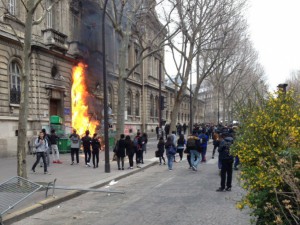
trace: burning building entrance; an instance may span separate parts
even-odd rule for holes
[[[88,103],[89,103],[89,98],[91,97],[87,89],[86,76],[86,64],[80,63],[73,68],[72,78],[73,82],[71,91],[72,111],[72,127],[77,130],[78,135],[83,135],[87,129],[91,134],[95,134],[100,124],[97,118],[96,112],[92,110]]]

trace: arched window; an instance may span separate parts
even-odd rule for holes
[[[158,117],[159,103],[159,99],[157,95],[155,98],[155,106],[154,104],[155,110],[155,117]]]
[[[150,96],[150,107],[149,105],[150,111],[150,117],[154,117],[154,106],[155,108],[154,102],[154,98],[152,94]]]
[[[132,95],[131,91],[128,91],[127,95],[127,99],[128,103],[127,106],[127,113],[128,115],[132,115]]]
[[[114,106],[113,102],[113,98],[114,94],[113,96],[113,90],[112,86],[108,86],[108,97],[107,95],[108,99],[108,105],[112,110],[113,112],[114,110],[113,104]]]
[[[12,61],[9,66],[10,84],[10,103],[17,104],[21,103],[20,102],[21,92],[20,84],[20,80],[21,70],[19,65],[16,61]]]
[[[182,113],[181,117],[181,121],[183,121],[184,114]]]
[[[135,99],[136,104],[135,105],[135,115],[138,116],[140,115],[140,97],[139,93],[137,93]]]

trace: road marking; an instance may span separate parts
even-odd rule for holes
[[[162,185],[172,180],[174,177],[171,177],[167,179],[162,182],[154,187],[155,188],[161,187]]]

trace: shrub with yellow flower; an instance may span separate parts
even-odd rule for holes
[[[242,166],[242,171],[240,174],[240,179],[242,186],[247,192],[242,201],[238,203],[237,208],[242,208],[247,206],[253,209],[253,213],[257,219],[256,223],[259,225],[264,224],[290,224],[288,225],[300,224],[300,190],[299,186],[300,174],[300,134],[300,98],[291,91],[286,93],[278,92],[276,96],[272,95],[260,106],[244,108],[241,111],[239,121],[241,121],[241,126],[236,136],[236,140],[233,146],[233,153],[239,156]]]

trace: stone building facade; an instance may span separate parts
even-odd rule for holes
[[[28,141],[32,140],[43,127],[49,126],[49,119],[51,115],[58,115],[63,118],[65,127],[71,127],[72,117],[71,97],[72,77],[72,68],[82,60],[89,65],[87,72],[88,81],[87,85],[92,96],[90,109],[101,121],[101,112],[103,101],[102,64],[98,61],[102,56],[101,34],[100,30],[101,24],[101,10],[95,5],[97,1],[89,0],[60,0],[46,15],[45,19],[38,25],[33,27],[32,34],[31,76],[30,83],[30,91],[28,127]],[[18,121],[20,97],[20,77],[22,73],[22,47],[20,43],[24,37],[25,23],[25,8],[19,0],[2,0],[0,4],[1,15],[0,20],[0,127],[0,157],[16,155],[18,128]],[[135,132],[139,129],[150,133],[159,124],[159,80],[165,80],[161,64],[164,60],[164,52],[160,51],[145,59],[127,81],[125,124],[125,133]],[[118,98],[117,94],[118,86],[117,80],[118,76],[118,50],[117,37],[110,25],[108,23],[105,36],[107,41],[108,97],[112,112],[113,128],[115,126]],[[148,20],[145,36],[151,38],[159,28],[158,19],[147,15],[146,19]],[[128,66],[133,65],[137,59],[138,47],[133,38],[128,48]],[[189,117],[189,107],[185,101],[179,116],[179,121],[188,123]],[[162,82],[161,87],[162,95],[170,102],[175,92]],[[169,103],[162,115],[162,119],[169,121],[173,101]],[[38,6],[35,18],[39,18],[43,12],[43,8]],[[44,0],[42,2],[46,8],[54,1]]]

